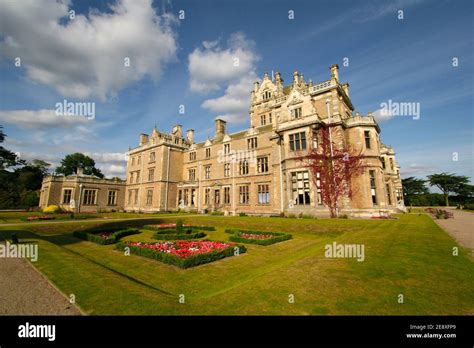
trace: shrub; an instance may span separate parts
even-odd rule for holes
[[[465,204],[463,208],[464,209],[470,210],[474,210],[474,203],[467,203],[469,204]]]
[[[59,213],[61,212],[61,208],[59,206],[55,205],[49,205],[49,206],[43,209],[43,213],[50,214]]]
[[[247,214],[243,212],[240,212],[239,215],[240,217],[244,217],[248,215]]]
[[[291,239],[292,235],[285,233],[277,232],[255,231],[251,230],[231,229],[226,229],[225,232],[231,234],[229,239],[234,242],[254,244],[262,245],[264,246],[273,244],[287,240]],[[243,234],[260,235],[271,235],[271,238],[263,239],[251,239],[242,237]]]
[[[348,219],[349,218],[347,214],[342,214],[338,216],[340,217],[338,218],[343,219]]]
[[[207,235],[202,231],[214,231],[215,229],[214,227],[206,226],[182,226],[180,231],[177,227],[156,227],[152,225],[145,225],[144,228],[152,230],[156,232],[153,238],[160,240],[181,240],[196,239],[205,237]]]
[[[147,248],[142,248],[128,244],[128,243],[119,242],[116,246],[117,250],[124,250],[127,246],[131,253],[139,256],[151,258],[167,264],[171,264],[184,269],[215,261],[227,257],[235,255],[235,248],[238,248],[238,253],[241,254],[246,252],[245,246],[241,245],[235,245],[229,244],[229,247],[224,249],[218,250],[203,254],[196,254],[186,257],[182,257],[169,253]],[[216,243],[222,243],[221,241]]]
[[[211,212],[210,215],[219,216],[223,216],[224,214],[224,212],[218,211],[213,211],[215,212]]]
[[[153,238],[160,240],[183,240],[203,238],[207,235],[202,231],[193,233],[193,229],[189,228],[185,228],[185,230],[178,232],[177,230],[171,229],[166,229],[160,230],[156,232]]]
[[[144,225],[143,228],[145,229],[157,231],[162,231],[166,230],[171,231],[176,231],[176,228],[175,228],[171,226],[159,227],[156,225]],[[183,224],[183,230],[191,229],[194,230],[211,231],[215,231],[215,228],[211,226],[184,226]]]
[[[106,229],[102,228],[101,230],[95,229],[87,231],[76,231],[72,234],[76,237],[85,240],[97,243],[103,245],[113,244],[119,241],[123,237],[130,235],[137,234],[139,233],[138,229],[128,228],[127,229],[121,228],[112,228]],[[108,233],[111,232],[110,236],[107,237],[101,236],[101,233]]]

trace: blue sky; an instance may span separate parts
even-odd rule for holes
[[[154,125],[167,132],[177,123],[196,130],[197,141],[213,135],[213,120],[217,115],[227,118],[230,132],[248,127],[249,94],[254,80],[263,76],[264,72],[279,71],[288,83],[295,68],[316,83],[329,79],[329,65],[336,63],[340,66],[340,80],[350,83],[350,95],[356,110],[363,114],[380,109],[380,104],[389,101],[420,103],[420,119],[398,116],[380,120],[383,142],[394,147],[403,176],[423,176],[445,171],[473,177],[474,53],[473,1],[230,1],[145,1],[138,7],[139,1],[80,1],[48,2],[36,7],[39,2],[1,0],[0,5],[0,122],[8,136],[5,146],[20,153],[24,159],[42,158],[56,165],[65,154],[78,151],[90,154],[106,174],[124,176],[124,152],[138,144],[138,134],[151,132]],[[96,114],[93,121],[81,116],[56,116],[51,113],[56,103],[65,100],[95,102]],[[123,67],[123,57],[132,57],[129,69]],[[235,57],[239,58],[239,68],[228,63]],[[21,68],[13,65],[15,57],[21,57]],[[67,18],[69,10],[75,10],[75,19]],[[178,113],[180,104],[185,106],[185,114]],[[453,66],[453,57],[458,58],[458,67]],[[294,19],[288,19],[289,11],[294,11]],[[398,19],[399,10],[403,10],[403,19]],[[178,18],[183,9],[185,18]],[[343,66],[346,57],[350,65]]]

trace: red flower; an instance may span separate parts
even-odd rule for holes
[[[151,249],[159,252],[168,253],[175,255],[182,258],[186,258],[192,255],[209,253],[216,250],[221,250],[229,248],[232,245],[225,243],[221,242],[209,241],[195,241],[179,240],[177,241],[171,241],[154,243],[132,242],[127,242],[128,245],[144,249]]]

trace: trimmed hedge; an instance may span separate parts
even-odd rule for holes
[[[76,231],[72,234],[78,238],[89,241],[94,242],[98,244],[105,245],[113,244],[119,241],[121,238],[126,236],[140,233],[138,229],[129,228],[125,229],[121,228],[110,229],[106,229],[102,228],[101,230],[97,229],[94,229],[86,231]],[[113,232],[109,238],[105,239],[101,238],[98,234],[103,232]]]
[[[215,231],[215,228],[211,226],[183,226],[183,230],[193,229],[194,230],[213,231]],[[175,227],[157,227],[150,225],[145,225],[141,228],[157,231],[167,230],[171,230],[175,231],[178,229]]]
[[[215,227],[203,226],[183,226],[180,232],[177,227],[156,227],[149,225],[145,225],[144,228],[151,230],[156,232],[153,238],[159,240],[183,240],[196,239],[206,237],[206,233],[201,231],[215,231]]]
[[[290,234],[278,232],[255,231],[251,230],[231,229],[225,229],[225,232],[231,234],[229,239],[234,242],[254,244],[265,246],[291,239],[292,235]],[[269,234],[275,236],[267,239],[258,240],[260,239],[251,239],[243,238],[240,236],[242,233],[251,234]]]
[[[161,262],[179,267],[185,269],[207,263],[213,262],[226,257],[234,256],[234,248],[238,247],[238,253],[242,254],[246,252],[245,246],[241,245],[233,245],[226,249],[213,251],[206,254],[197,254],[184,258],[168,253],[157,251],[150,249],[145,249],[132,246],[122,242],[116,244],[116,249],[123,251],[127,246],[130,250],[131,255],[132,254],[157,260]]]
[[[184,240],[202,238],[206,236],[206,233],[202,232],[194,232],[193,234],[193,230],[185,228],[186,229],[182,233],[178,233],[175,229],[165,229],[156,231],[156,232],[153,238],[155,239],[162,240]]]

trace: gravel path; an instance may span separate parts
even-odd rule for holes
[[[453,208],[446,208],[454,214],[454,219],[433,219],[437,224],[447,232],[460,244],[470,250],[472,256],[474,257],[474,213],[461,211]]]
[[[74,305],[69,303],[69,300],[38,271],[33,266],[29,261],[19,258],[0,258],[0,315],[82,315],[81,311]],[[49,221],[30,223],[29,222],[0,224],[0,227],[20,226],[24,225],[53,224],[96,222],[104,222],[145,219],[155,218],[148,216],[147,217],[130,219],[124,218],[108,218],[90,220],[56,221]],[[169,218],[182,216],[163,216]],[[186,217],[193,216],[188,214]]]
[[[69,303],[67,298],[61,293],[25,259],[15,258],[0,258],[0,315],[81,315],[80,309]]]

